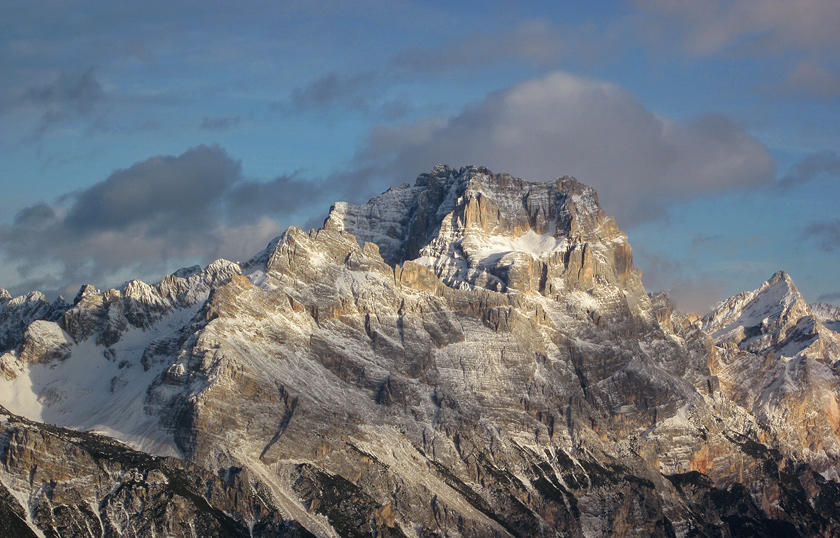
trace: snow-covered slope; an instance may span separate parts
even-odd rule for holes
[[[0,356],[0,405],[12,412],[30,419],[84,431],[95,430],[129,443],[137,449],[160,455],[178,455],[171,432],[162,427],[159,416],[146,412],[146,395],[156,379],[163,374],[168,364],[151,358],[161,351],[178,352],[177,343],[186,339],[199,320],[194,320],[212,288],[240,271],[238,265],[219,260],[203,271],[198,268],[178,271],[153,287],[136,280],[128,283],[123,289],[101,292],[90,286],[82,286],[73,307],[50,305],[34,294],[10,300],[6,305],[7,313],[17,306],[17,318],[7,325],[6,334],[11,334],[20,321],[41,313],[41,319],[29,322],[18,339],[21,343]]]

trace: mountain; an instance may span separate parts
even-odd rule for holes
[[[838,472],[834,456],[840,453],[840,386],[838,382],[838,367],[840,363],[840,334],[829,329],[822,321],[831,310],[818,306],[819,315],[805,302],[789,275],[780,270],[754,291],[742,293],[723,301],[700,321],[700,327],[715,338],[718,350],[710,367],[732,399],[755,415],[765,427],[769,427],[782,444],[791,448],[797,456],[822,470],[825,475],[837,479]]]
[[[772,353],[781,357],[806,357],[828,362],[840,358],[840,334],[826,327],[824,321],[831,322],[833,312],[830,308],[820,307],[818,316],[804,300],[787,272],[779,271],[757,289],[734,296],[717,305],[712,312],[702,319],[701,328],[713,336],[719,344],[732,346],[742,350],[762,354]]]
[[[550,183],[533,183],[482,168],[438,166],[409,185],[395,187],[363,205],[334,204],[321,230],[289,229],[246,263],[221,261],[176,272],[153,286],[137,281],[106,292],[83,286],[72,305],[35,295],[14,299],[0,293],[0,531],[19,536],[502,536],[836,536],[840,531],[838,384],[833,334],[807,307],[785,274],[758,290],[726,301],[698,323],[674,310],[665,294],[647,295],[626,237],[600,207],[594,190],[567,176]]]

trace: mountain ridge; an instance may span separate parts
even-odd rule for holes
[[[695,323],[674,311],[666,296],[646,294],[625,235],[600,208],[595,191],[571,178],[536,184],[478,167],[438,167],[409,185],[393,188],[363,206],[335,203],[321,230],[289,229],[246,263],[218,261],[205,268],[181,270],[152,286],[136,281],[106,292],[83,286],[73,305],[45,306],[45,299],[0,299],[8,348],[0,351],[0,380],[4,420],[0,428],[0,483],[16,501],[4,504],[31,527],[70,536],[100,535],[70,527],[131,532],[129,523],[115,515],[106,492],[119,489],[133,519],[141,516],[134,483],[177,501],[185,510],[149,516],[144,536],[183,524],[195,506],[220,511],[253,536],[607,536],[832,535],[838,533],[840,434],[836,361],[828,328],[807,308],[787,275],[775,274],[771,284],[721,303],[719,313]],[[147,455],[178,457],[205,485],[178,486],[170,474],[163,479],[131,458],[114,459],[95,488],[72,439],[89,435],[39,426],[32,418],[120,438]],[[809,336],[790,357],[781,354],[798,334]],[[226,535],[214,516],[207,520],[209,536]],[[753,300],[780,289],[779,302]]]

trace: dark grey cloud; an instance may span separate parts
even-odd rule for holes
[[[120,277],[155,277],[165,270],[173,270],[172,264],[199,261],[206,263],[220,257],[239,259],[248,258],[281,229],[275,220],[262,218],[261,208],[256,208],[248,221],[230,223],[225,197],[238,185],[249,185],[242,178],[241,165],[218,146],[196,146],[177,156],[154,157],[114,172],[106,179],[87,189],[65,195],[54,205],[39,203],[21,210],[10,224],[0,226],[0,254],[29,282],[63,282],[71,286],[92,280],[98,284],[119,281]]]
[[[150,232],[166,228],[193,229],[206,228],[220,208],[218,203],[222,193],[241,178],[241,164],[231,159],[219,146],[197,146],[178,156],[155,157],[136,164],[127,169],[115,171],[105,180],[78,194],[64,221],[70,231],[83,234],[109,230],[124,230],[138,223],[154,224]]]
[[[93,67],[81,73],[61,73],[54,82],[44,85],[31,87],[23,94],[22,99],[31,103],[44,106],[55,106],[58,110],[83,115],[91,113],[96,105],[106,100],[106,95],[100,82],[95,78]]]
[[[779,187],[788,188],[803,184],[815,179],[823,177],[833,177],[840,178],[840,156],[836,151],[830,150],[824,150],[807,155],[800,163],[792,167],[779,181]]]
[[[684,122],[673,121],[648,111],[634,95],[614,85],[583,79],[564,73],[553,73],[492,94],[451,119],[429,120],[395,128],[381,128],[374,131],[365,150],[360,153],[359,160],[365,163],[392,163],[384,171],[394,177],[409,177],[440,162],[455,164],[479,164],[531,180],[545,181],[567,174],[595,187],[601,196],[601,203],[626,226],[662,215],[668,202],[735,189],[745,189],[772,184],[775,175],[774,162],[767,149],[741,127],[721,116],[707,116]]]
[[[296,111],[317,110],[337,106],[364,110],[368,108],[375,98],[379,97],[382,91],[383,82],[380,75],[376,70],[362,73],[356,73],[344,75],[334,72],[329,73],[311,82],[304,87],[293,89],[291,96],[291,108]]]
[[[236,223],[243,223],[253,220],[254,216],[285,217],[293,216],[305,220],[312,217],[311,213],[321,211],[323,219],[330,204],[335,201],[330,198],[336,194],[334,187],[335,180],[323,180],[303,178],[297,175],[278,177],[266,182],[252,181],[244,181],[236,185],[225,197],[226,210],[231,220]]]
[[[840,219],[819,221],[811,224],[805,228],[802,235],[803,239],[815,243],[818,247],[827,252],[840,251]]]
[[[212,131],[219,130],[226,130],[236,126],[240,121],[240,117],[236,116],[231,117],[217,117],[213,118],[209,117],[204,117],[201,122],[200,127],[199,125],[200,130],[208,130]]]
[[[57,124],[76,119],[91,117],[101,105],[107,101],[108,97],[101,84],[95,76],[93,67],[84,71],[75,73],[62,73],[53,81],[47,84],[30,86],[23,94],[13,100],[13,106],[34,108],[41,111],[40,121],[35,130],[34,138],[38,138]]]
[[[157,156],[113,172],[104,180],[84,190],[65,194],[53,204],[41,202],[20,210],[9,224],[0,225],[0,258],[17,270],[23,285],[54,286],[60,282],[72,289],[88,281],[103,287],[134,277],[153,280],[181,265],[210,262],[218,258],[247,260],[290,224],[318,227],[326,217],[330,204],[340,199],[358,200],[359,193],[365,197],[375,194],[382,185],[369,182],[367,171],[362,168],[321,179],[290,175],[263,182],[243,179],[241,163],[217,145],[200,145],[175,156]]]

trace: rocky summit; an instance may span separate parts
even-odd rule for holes
[[[437,167],[411,184],[393,188],[363,205],[335,203],[320,230],[289,229],[246,263],[223,261],[179,271],[152,285],[137,281],[103,292],[85,285],[71,304],[35,293],[14,299],[0,289],[0,535],[28,537],[563,537],[840,536],[840,313],[828,305],[808,306],[787,274],[779,272],[757,289],[727,299],[702,319],[675,312],[666,294],[647,295],[625,234],[600,207],[594,190],[570,177],[537,184],[478,167]]]

